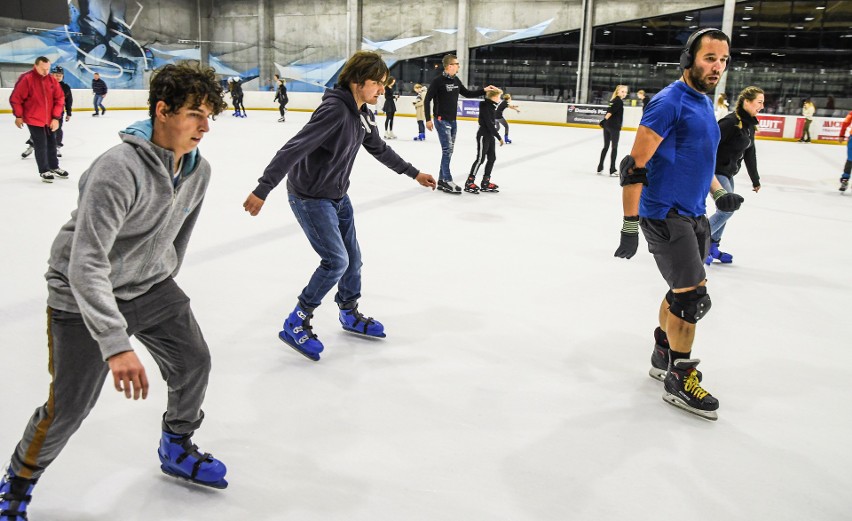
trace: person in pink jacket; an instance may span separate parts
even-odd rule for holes
[[[65,95],[57,80],[50,75],[50,60],[42,56],[36,59],[32,70],[20,75],[10,97],[10,102],[15,118],[15,125],[22,129],[25,123],[28,127],[35,151],[35,156],[42,181],[50,183],[56,178],[67,179],[69,174],[59,167],[55,134],[64,110]]]

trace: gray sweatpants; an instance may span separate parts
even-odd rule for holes
[[[11,460],[11,471],[23,478],[38,478],[61,451],[96,403],[110,370],[96,342],[91,336],[80,314],[48,308],[48,332],[49,368],[52,378],[47,402],[35,411]],[[191,433],[201,425],[204,415],[201,407],[206,391],[211,364],[208,347],[190,308],[190,300],[170,277],[151,288],[147,293],[129,301],[117,301],[121,312],[128,324],[127,333],[135,337],[147,348],[159,367],[168,388],[168,404],[162,423],[162,429],[179,434]]]

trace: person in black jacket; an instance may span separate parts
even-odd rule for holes
[[[229,80],[229,88],[232,100],[232,104],[234,105],[235,111],[232,115],[236,117],[246,118],[247,116],[243,102],[244,95],[241,83],[241,77],[234,77]]]
[[[337,286],[335,301],[340,309],[339,318],[344,330],[372,337],[385,337],[383,324],[358,312],[358,300],[361,296],[361,256],[354,223],[354,211],[347,193],[355,157],[361,146],[395,173],[407,175],[423,186],[435,189],[436,181],[431,175],[421,172],[394,152],[379,135],[374,115],[365,104],[375,105],[388,77],[388,68],[378,53],[358,50],[344,65],[339,75],[339,84],[324,93],[322,101],[307,124],[279,150],[265,170],[257,186],[244,202],[243,208],[253,216],[259,213],[268,195],[286,176],[289,204],[310,243],[322,260],[298,298],[298,304],[285,321],[279,338],[301,354],[314,361],[319,361],[323,346],[312,330],[311,320],[314,310],[330,290]]]
[[[436,126],[442,149],[442,157],[438,185],[438,189],[450,194],[461,194],[461,188],[454,183],[450,168],[457,128],[457,107],[459,94],[469,98],[482,96],[488,91],[497,90],[492,84],[483,89],[473,90],[468,90],[456,76],[460,66],[458,59],[455,55],[447,54],[442,61],[444,69],[442,74],[433,79],[428,88],[424,103],[427,130],[432,131]],[[432,105],[433,99],[435,104],[435,122],[432,121]]]
[[[628,91],[628,87],[624,85],[618,85],[613,92],[606,115],[600,123],[604,133],[604,146],[601,152],[599,163],[597,169],[597,174],[602,174],[604,169],[604,161],[611,142],[612,146],[610,170],[610,176],[617,176],[616,161],[617,151],[623,119],[623,100],[627,95]]]
[[[57,157],[62,157],[61,151],[57,150],[63,146],[63,121],[68,122],[71,118],[73,102],[73,96],[69,85],[63,81],[64,75],[64,69],[60,66],[54,66],[51,72],[53,77],[57,80],[65,95],[64,112],[63,116],[57,121],[59,122],[58,129],[54,132],[56,141],[57,153]],[[34,151],[34,144],[31,138],[26,141],[27,148],[21,155],[23,159],[27,157]]]
[[[95,73],[91,85],[94,95],[93,103],[94,105],[94,117],[105,114],[105,108],[103,104],[103,101],[107,94],[108,90],[107,84],[101,79],[99,73]]]
[[[734,111],[718,121],[721,137],[717,150],[715,176],[725,190],[732,194],[734,190],[734,178],[744,161],[755,193],[759,192],[761,186],[757,166],[755,146],[755,135],[758,125],[757,115],[764,107],[764,90],[754,86],[748,86],[740,93]],[[732,262],[733,255],[719,250],[719,245],[728,220],[734,213],[718,210],[709,219],[711,234],[711,242],[708,255],[704,264],[711,265],[714,259],[726,264]]]
[[[274,100],[279,103],[279,109],[280,117],[277,122],[285,122],[286,116],[286,106],[289,101],[285,81],[277,75],[275,75],[277,82],[277,88]]]
[[[496,157],[494,141],[496,137],[501,146],[505,143],[501,137],[496,122],[496,109],[501,94],[500,90],[486,92],[486,99],[480,102],[479,107],[478,121],[479,127],[477,134],[477,155],[465,184],[464,191],[471,193],[488,192],[498,192],[498,185],[489,182]],[[482,164],[485,163],[485,170],[480,188],[475,183],[475,179]]]
[[[394,118],[396,110],[396,106],[395,101],[399,96],[394,92],[395,78],[389,77],[384,88],[384,102],[382,110],[385,112],[386,117],[384,126],[385,130],[384,135],[385,139],[396,139],[397,136],[393,133]]]

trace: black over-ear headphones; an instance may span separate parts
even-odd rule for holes
[[[694,63],[695,56],[694,55],[696,47],[702,36],[710,32],[722,32],[718,29],[714,28],[704,28],[696,31],[689,37],[680,55],[680,68],[684,70],[691,67]]]

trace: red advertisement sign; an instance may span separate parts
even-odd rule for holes
[[[759,127],[756,135],[764,137],[773,137],[782,138],[784,133],[785,117],[761,115],[758,117],[759,121]]]
[[[812,133],[816,134],[816,139],[830,141],[839,141],[840,130],[843,120],[839,119],[823,119],[820,125],[811,129]],[[817,126],[812,124],[812,127]]]

